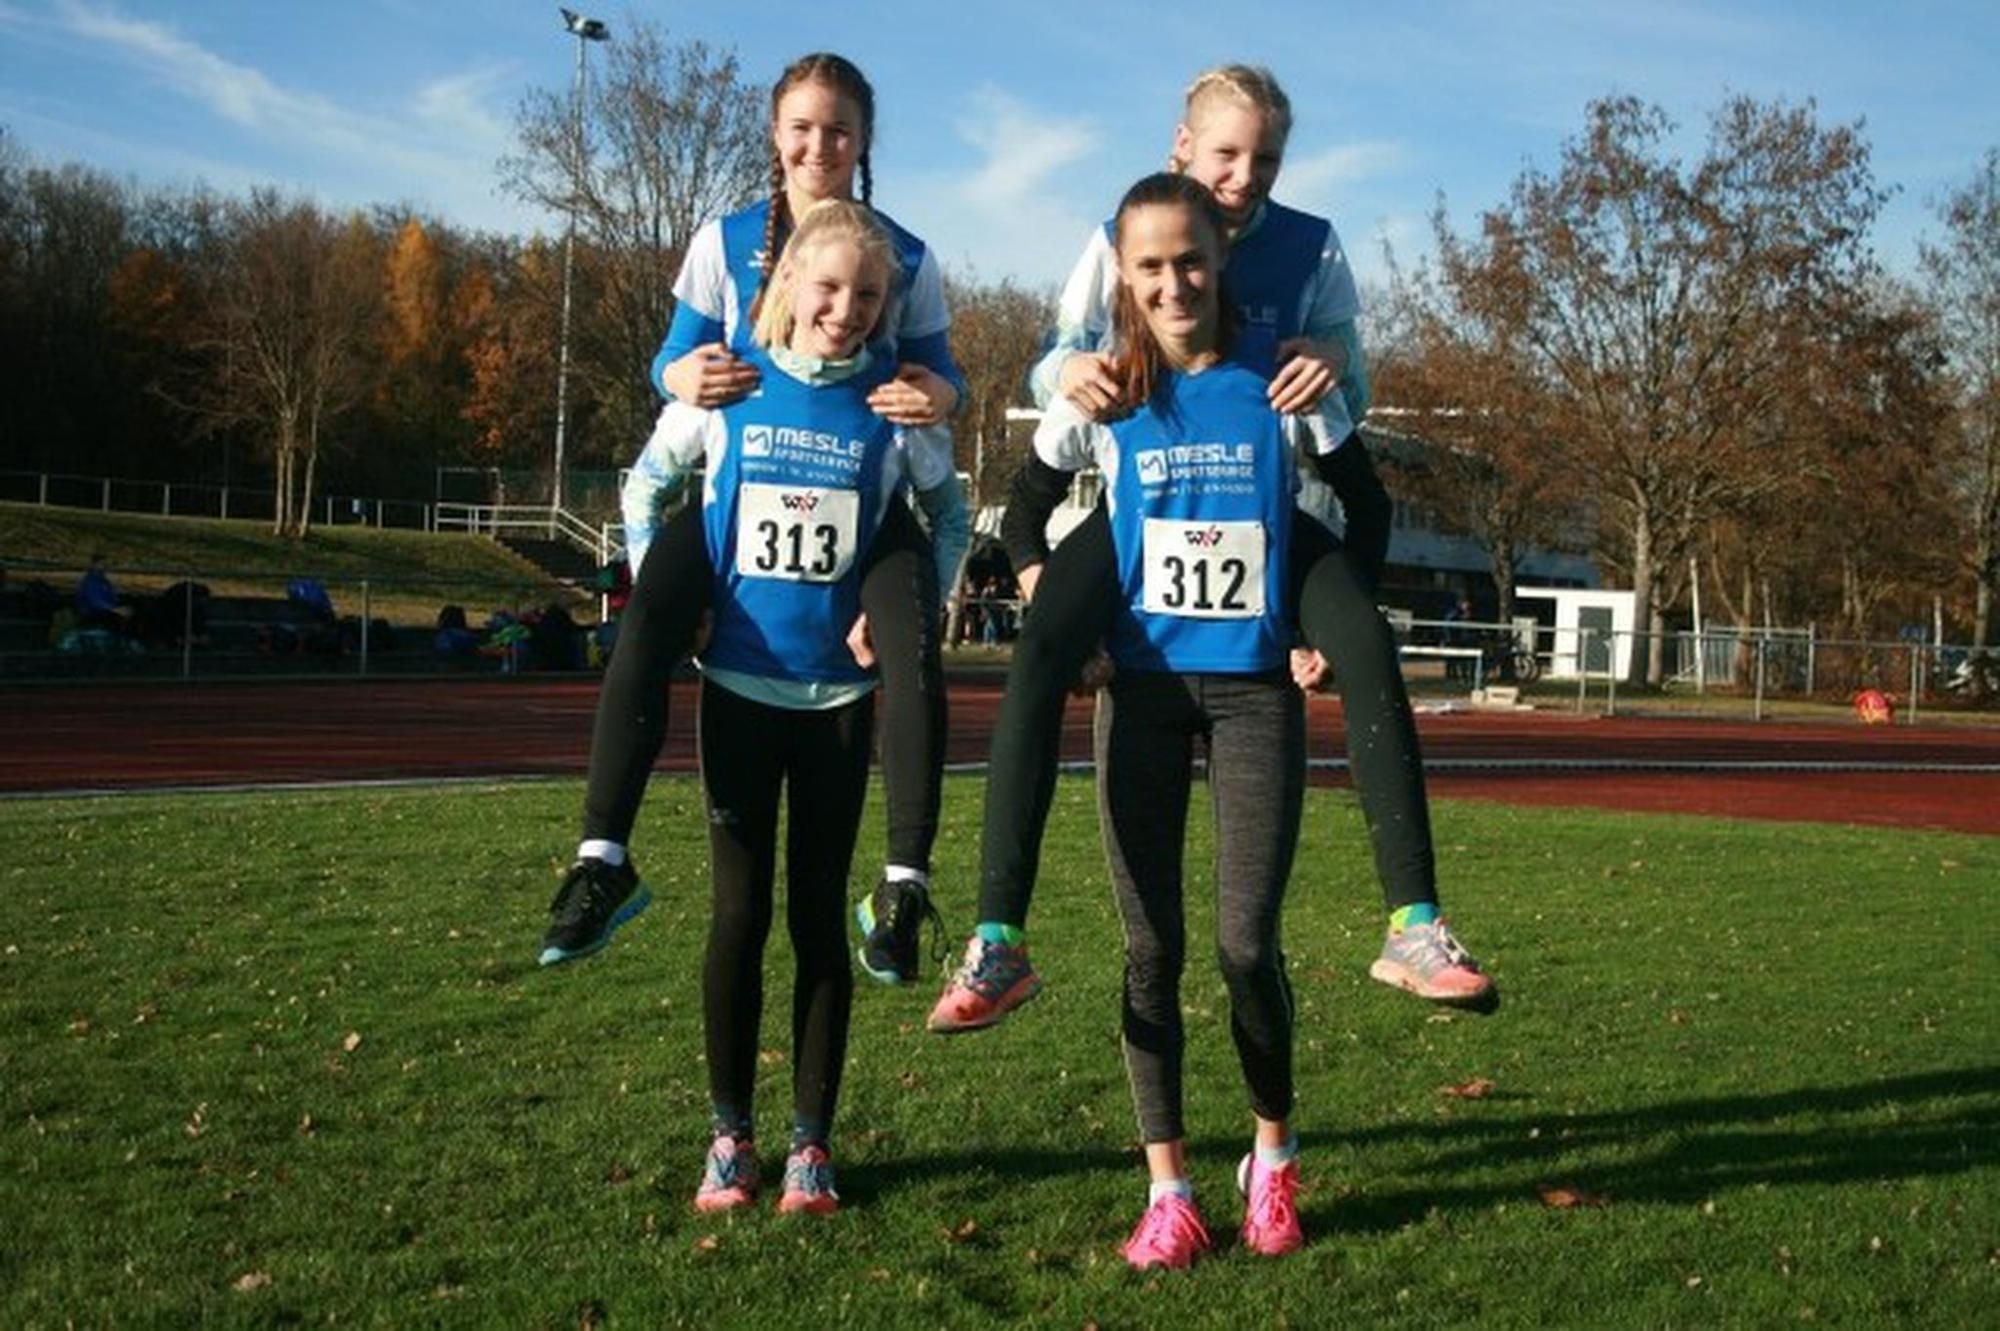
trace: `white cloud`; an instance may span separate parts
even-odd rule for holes
[[[1343,192],[1358,184],[1402,170],[1408,165],[1408,155],[1400,144],[1387,141],[1365,141],[1338,145],[1316,152],[1286,154],[1276,193],[1285,203],[1308,211],[1326,214],[1337,212]]]
[[[505,81],[505,73],[489,67],[439,78],[413,91],[407,104],[380,112],[351,109],[317,93],[284,87],[259,70],[214,53],[165,24],[132,18],[110,7],[63,0],[60,19],[66,30],[255,137],[282,158],[237,162],[235,173],[302,190],[348,206],[409,201],[466,225],[513,230],[534,226],[536,219],[495,194],[493,164],[509,143],[509,128],[487,103]]]
[[[947,266],[990,280],[1010,277],[1035,285],[1054,285],[1065,275],[1078,254],[1094,215],[1074,204],[1076,198],[1100,195],[1101,174],[1087,167],[1099,150],[1102,135],[1088,118],[1045,113],[1004,90],[989,85],[970,92],[967,109],[955,122],[958,139],[975,154],[969,168],[926,176],[896,191],[897,209],[921,233]]]
[[[1091,154],[1099,138],[1086,119],[1061,119],[1040,115],[1015,97],[989,86],[974,91],[971,113],[957,122],[958,135],[985,155],[984,163],[961,186],[969,204],[1003,206],[1032,200],[1046,191],[1049,178],[1061,169]]]
[[[436,80],[419,90],[414,105],[418,117],[437,133],[491,147],[497,156],[506,144],[511,134],[510,126],[490,109],[494,96],[510,83],[512,72],[490,67]]]
[[[258,71],[224,59],[183,38],[167,26],[123,17],[115,12],[67,0],[61,8],[67,28],[76,35],[121,53],[186,95],[200,101],[228,120],[254,129],[287,122],[326,120],[339,114],[323,101],[284,92]]]

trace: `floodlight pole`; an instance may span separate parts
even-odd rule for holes
[[[573,80],[572,173],[565,242],[559,354],[552,507],[559,510],[564,504],[565,443],[567,410],[567,378],[569,366],[574,244],[577,210],[582,187],[586,72],[585,52],[588,41],[609,39],[608,29],[599,21],[580,16],[569,10],[561,8],[566,30],[577,39],[575,75]]]

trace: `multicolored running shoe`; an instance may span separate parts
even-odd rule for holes
[[[1381,954],[1370,966],[1370,977],[1431,1001],[1487,1012],[1498,1006],[1499,994],[1496,986],[1452,933],[1445,919],[1388,931]]]
[[[785,1163],[783,1192],[778,1208],[781,1213],[829,1214],[838,1209],[839,1199],[834,1184],[834,1171],[827,1151],[819,1145],[808,1144],[788,1156]]]
[[[712,1213],[745,1207],[754,1203],[760,1182],[759,1164],[753,1141],[722,1134],[713,1139],[705,1161],[703,1176],[694,1199],[694,1206],[699,1212]]]
[[[928,1019],[927,1028],[937,1034],[963,1033],[990,1027],[1040,992],[1042,982],[1031,966],[1025,944],[1015,945],[985,941],[976,935],[968,943],[964,961],[942,992]]]

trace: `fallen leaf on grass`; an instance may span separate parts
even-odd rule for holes
[[[948,1228],[943,1231],[943,1235],[947,1242],[956,1243],[962,1243],[968,1241],[977,1233],[978,1225],[975,1220],[968,1218],[954,1229]]]
[[[354,1051],[361,1045],[363,1037],[357,1032],[349,1032],[342,1041],[343,1050],[350,1053]]]
[[[720,1239],[718,1235],[712,1234],[707,1234],[696,1240],[693,1246],[699,1252],[713,1252],[718,1250],[720,1246]]]
[[[199,1137],[205,1130],[206,1126],[205,1117],[205,1112],[208,1107],[207,1103],[203,1102],[196,1107],[183,1125],[184,1133],[191,1138]]]
[[[272,1285],[272,1276],[266,1271],[253,1271],[243,1275],[233,1282],[232,1288],[239,1293],[253,1292]]]
[[[1480,1077],[1458,1084],[1439,1087],[1439,1093],[1448,1097],[1466,1099],[1484,1099],[1496,1089],[1496,1083],[1491,1079]]]
[[[312,1116],[309,1112],[302,1115],[299,1125],[299,1130],[302,1135],[312,1136],[316,1129],[316,1123]]]
[[[1546,1206],[1559,1209],[1567,1209],[1604,1206],[1608,1204],[1608,1196],[1586,1192],[1582,1190],[1548,1184],[1540,1184],[1537,1188],[1538,1195]]]

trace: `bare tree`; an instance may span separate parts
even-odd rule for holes
[[[580,135],[570,90],[534,89],[524,96],[516,112],[517,151],[498,162],[502,188],[567,222],[573,210],[577,234],[571,361],[580,454],[614,457],[642,442],[658,404],[646,373],[674,311],[670,289],[692,235],[702,222],[743,205],[767,186],[769,153],[764,89],[743,79],[734,52],[715,52],[701,42],[669,43],[662,28],[634,18],[605,47],[601,73],[589,82]],[[559,285],[544,294],[553,327],[561,294]]]
[[[951,341],[954,355],[966,379],[967,393],[952,422],[958,454],[972,477],[971,503],[976,507],[1004,501],[1003,489],[1018,459],[1009,455],[1006,409],[1032,404],[1025,377],[1041,351],[1043,334],[1053,321],[1053,295],[1028,291],[1010,280],[984,285],[973,275],[952,274],[947,277],[947,297],[952,313]]]
[[[272,455],[275,481],[274,531],[302,536],[308,528],[320,446],[329,429],[362,395],[361,356],[375,317],[383,268],[370,230],[358,216],[342,226],[306,201],[286,202],[272,191],[260,190],[226,210],[220,252],[215,255],[192,339],[206,364],[181,401],[203,432],[248,427],[257,431]]]
[[[1982,646],[1996,643],[1994,604],[2000,589],[2000,148],[1989,149],[1970,180],[1940,203],[1937,211],[1947,230],[1943,245],[1922,247],[1922,262],[1956,384],[1957,409],[1951,441],[1957,489],[1970,539],[1965,548],[1965,564],[1974,581],[1973,642]]]
[[[1561,441],[1566,405],[1560,390],[1539,378],[1540,367],[1518,353],[1525,338],[1521,328],[1493,320],[1421,269],[1407,276],[1396,271],[1387,300],[1377,304],[1386,333],[1374,375],[1377,399],[1400,408],[1400,415],[1373,417],[1371,429],[1412,435],[1417,447],[1393,453],[1385,464],[1399,497],[1416,500],[1445,526],[1478,542],[1487,553],[1498,596],[1499,620],[1511,620],[1520,563],[1534,550],[1576,545],[1589,526],[1585,479]]]
[[[1723,504],[1777,485],[1783,474],[1762,456],[1757,425],[1785,383],[1787,329],[1809,327],[1830,295],[1852,287],[1868,270],[1864,236],[1881,202],[1858,127],[1820,127],[1811,110],[1735,98],[1714,115],[1704,156],[1687,168],[1665,154],[1674,127],[1663,112],[1627,98],[1594,102],[1585,134],[1567,143],[1557,175],[1530,168],[1516,180],[1508,203],[1485,214],[1477,242],[1439,235],[1445,280],[1491,321],[1523,330],[1522,356],[1565,391],[1571,408],[1562,433],[1581,467],[1597,478],[1637,601],[1637,622],[1654,632],[1652,652],[1634,654],[1635,681],[1660,680],[1662,618],[1690,548]]]

